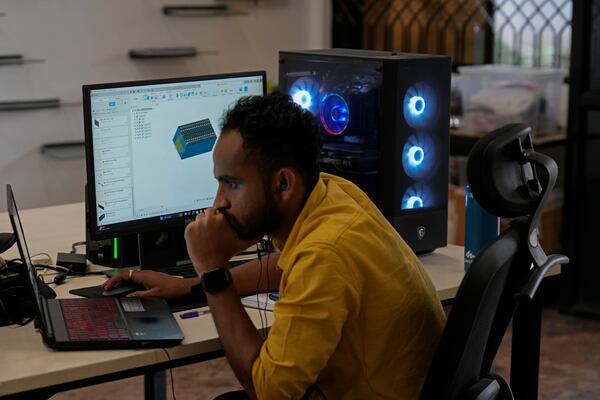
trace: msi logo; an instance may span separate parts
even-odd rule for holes
[[[417,229],[417,235],[419,239],[423,239],[426,233],[426,228],[423,226],[419,226]]]

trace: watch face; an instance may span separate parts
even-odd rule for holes
[[[224,268],[220,268],[212,270],[205,272],[202,276],[202,283],[205,291],[210,293],[211,292],[215,292],[226,288],[230,285],[231,279],[231,275],[228,269]]]

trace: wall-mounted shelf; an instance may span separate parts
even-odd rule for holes
[[[228,5],[222,4],[211,4],[209,5],[179,5],[163,6],[162,11],[165,16],[174,16],[179,17],[183,16],[194,17],[208,17],[221,16],[244,15],[248,15],[248,11],[232,10]]]
[[[44,99],[17,100],[0,101],[0,111],[18,111],[33,110],[51,108],[58,108],[61,106],[61,102],[59,98],[48,98]]]
[[[27,63],[41,63],[45,61],[42,59],[29,59],[25,58],[22,54],[0,54],[0,66],[5,65],[19,65]]]
[[[74,141],[72,142],[50,143],[43,144],[40,148],[40,152],[45,155],[52,158],[61,160],[74,159],[80,159],[85,158],[85,143],[82,141]]]
[[[0,65],[5,65],[22,64],[23,62],[23,55],[21,54],[0,54]]]
[[[128,53],[130,58],[135,59],[148,59],[167,58],[190,57],[194,57],[200,54],[205,55],[214,54],[218,54],[218,51],[214,50],[203,50],[199,51],[194,47],[165,47],[163,48],[147,48],[131,49]]]
[[[66,102],[62,101],[58,98],[46,98],[44,99],[13,100],[8,100],[0,101],[0,112],[5,111],[26,111],[42,109],[53,108],[76,106],[82,106],[80,101]]]

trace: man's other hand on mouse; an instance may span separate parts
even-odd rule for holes
[[[129,281],[143,286],[147,290],[141,290],[128,294],[127,297],[159,297],[167,299],[171,299],[181,297],[190,293],[190,287],[199,282],[197,279],[182,279],[154,271],[147,270],[143,271],[134,271],[131,273],[128,271],[123,271],[103,283],[101,288],[105,291],[110,291],[120,283]]]

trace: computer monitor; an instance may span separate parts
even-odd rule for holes
[[[200,210],[212,206],[217,187],[213,174],[212,148],[220,131],[220,123],[223,113],[241,97],[252,95],[264,95],[266,90],[266,76],[264,71],[145,81],[83,85],[83,95],[87,174],[88,228],[91,238],[98,240],[124,235],[181,227],[193,219]]]

